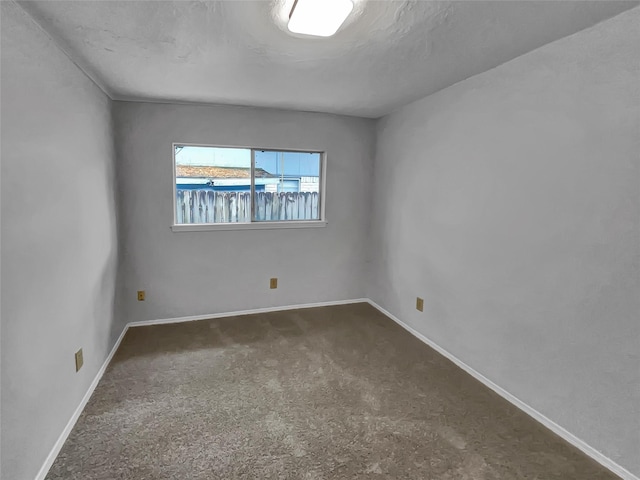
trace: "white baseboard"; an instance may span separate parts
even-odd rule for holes
[[[128,329],[128,324],[123,330],[106,359],[94,378],[87,391],[62,432],[55,443],[53,447],[35,478],[35,480],[44,480],[48,472],[55,460],[76,423],[94,391],[106,370]]]
[[[191,321],[253,314],[307,308],[350,304],[357,303],[368,303],[370,299],[364,298],[359,299],[353,299],[306,304],[261,308],[249,310],[192,316],[133,322],[127,324],[107,357],[69,421],[55,443],[53,447],[35,478],[35,480],[44,480],[46,476],[81,414],[115,354],[129,328],[139,326],[186,322]]]
[[[52,449],[34,480],[44,480],[48,472],[102,377],[129,328],[139,326],[166,324],[253,314],[298,309],[359,303],[368,303],[413,335],[521,410],[593,459],[625,480],[640,480],[639,478],[563,428],[542,414],[502,388],[420,333],[368,298],[346,300],[264,308],[240,311],[183,317],[133,322],[127,324],[88,389],[86,393],[54,445]]]
[[[368,301],[372,306],[391,319],[407,331],[451,361],[460,368],[537,421],[596,461],[600,464],[625,480],[640,480],[639,478],[609,458],[539,412],[524,402],[502,388],[437,344],[423,335],[377,304],[369,299]]]
[[[357,299],[352,299],[314,303],[260,308],[248,310],[227,312],[181,317],[131,322],[127,325],[131,327],[177,323],[202,320],[229,317],[281,311],[319,307],[342,305],[357,303],[368,303],[371,301],[367,298],[361,298]]]

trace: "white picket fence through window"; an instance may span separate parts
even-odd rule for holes
[[[221,192],[209,190],[178,190],[176,202],[176,224],[222,223],[236,223],[251,222],[251,196],[249,192]],[[255,192],[255,221],[320,220],[319,197],[318,192]]]

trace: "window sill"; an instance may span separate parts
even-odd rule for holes
[[[186,224],[172,225],[170,229],[174,232],[214,231],[217,230],[253,230],[276,229],[289,229],[312,228],[319,228],[327,226],[327,222],[322,220],[317,221],[295,221],[273,222],[234,223],[214,224]]]

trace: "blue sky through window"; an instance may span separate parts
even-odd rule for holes
[[[184,146],[181,148],[177,145],[175,159],[177,165],[206,166],[232,167],[239,168],[251,168],[251,149],[211,147],[191,146]]]
[[[264,170],[274,175],[297,176],[320,177],[320,153],[294,152],[283,152],[255,150],[255,156],[256,168]],[[194,146],[176,146],[176,165],[205,166],[210,166],[240,168],[251,168],[251,149],[222,147]]]

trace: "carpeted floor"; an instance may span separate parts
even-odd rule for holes
[[[617,478],[452,364],[367,304],[354,304],[130,329],[116,355],[50,471],[46,479],[183,479],[431,479],[435,480],[554,479],[604,480]]]

